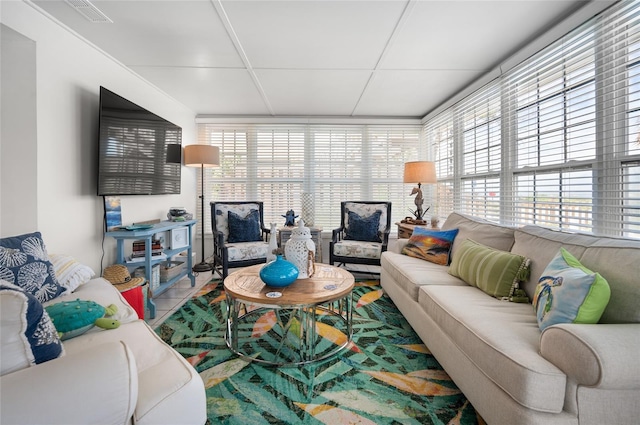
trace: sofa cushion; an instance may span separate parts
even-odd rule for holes
[[[520,281],[524,279],[528,272],[529,260],[525,257],[507,252],[494,249],[478,243],[471,239],[466,239],[453,257],[449,273],[460,278],[470,285],[478,287],[484,292],[494,297],[502,298],[509,297],[517,288]]]
[[[0,376],[57,358],[64,354],[63,346],[52,322],[42,305],[34,296],[21,288],[6,281],[0,279],[0,346],[2,350],[0,357]]]
[[[601,318],[599,323],[640,323],[640,310],[639,306],[640,294],[640,252],[640,241],[636,240],[609,238],[600,238],[585,250],[579,260],[584,266],[601,274],[608,282],[611,292],[610,300]]]
[[[537,288],[533,300],[533,306],[536,311],[538,323],[541,330],[554,324],[565,323],[571,323],[594,324],[598,322],[609,300],[610,290],[607,281],[599,275],[581,265],[579,261],[562,247],[544,271]]]
[[[566,378],[565,374],[539,354],[540,331],[530,305],[508,302],[489,297],[477,288],[466,286],[427,285],[420,288],[418,299],[419,305],[442,329],[459,349],[468,356],[485,375],[521,405],[538,411],[558,413],[562,411],[565,397]]]
[[[347,211],[348,217],[348,226],[345,230],[345,240],[350,240],[372,242],[382,242],[379,231],[380,217],[382,213],[382,210],[377,210],[370,215],[363,217],[353,211]]]
[[[95,272],[89,267],[80,263],[74,258],[68,255],[56,254],[50,254],[50,260],[53,266],[55,275],[59,283],[66,288],[69,293],[75,290],[81,285],[91,280],[95,276]]]
[[[228,242],[233,243],[248,242],[261,241],[260,217],[259,210],[255,209],[249,212],[246,216],[241,216],[232,211],[228,211],[228,221],[229,231]]]
[[[484,245],[503,251],[509,251],[514,243],[514,228],[501,225],[486,220],[459,213],[450,213],[442,227],[442,230],[449,230],[458,228],[459,232],[455,239],[452,249],[451,256],[455,255],[455,253],[466,239],[470,238]]]
[[[64,342],[65,348],[69,354],[82,351],[89,347],[110,342],[123,341],[133,354],[138,372],[138,398],[133,421],[138,425],[151,424],[205,423],[206,419],[206,403],[204,385],[201,378],[189,363],[177,352],[160,339],[144,321],[139,321],[123,325],[116,329],[99,332],[90,332]]]
[[[567,233],[548,229],[536,226],[525,226],[515,230],[515,241],[511,252],[529,258],[531,261],[529,278],[522,283],[522,287],[525,291],[530,299],[533,298],[538,282],[544,270],[562,246],[579,260],[585,250],[585,246],[595,243],[595,238],[587,235]]]
[[[66,292],[66,288],[60,285],[55,275],[53,266],[50,261],[40,231],[16,236],[0,239],[0,278],[19,286],[36,297],[41,302],[46,302]]]
[[[432,262],[436,264],[444,265],[448,265],[450,261],[450,254],[453,243],[459,229],[453,229],[445,231],[436,231],[419,227],[416,227],[404,248],[402,250],[402,254]]]
[[[469,286],[460,279],[449,274],[448,271],[449,267],[425,261],[397,253],[386,251],[381,255],[381,267],[392,276],[393,280],[415,301],[417,301],[419,288],[423,285],[444,285]]]

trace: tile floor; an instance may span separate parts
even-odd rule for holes
[[[153,329],[159,325],[196,293],[201,288],[212,279],[212,272],[204,272],[196,275],[196,283],[195,287],[191,288],[190,280],[186,277],[177,282],[169,289],[154,299],[156,306],[156,317],[153,319],[146,318],[147,322]],[[355,271],[356,278],[362,274],[363,277],[373,277],[367,272],[378,273],[380,268],[376,266],[356,265],[348,265],[349,269]],[[218,274],[213,275],[219,278]]]

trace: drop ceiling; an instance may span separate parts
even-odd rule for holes
[[[421,0],[385,0],[261,1],[231,0],[98,1],[82,2],[101,11],[113,23],[92,23],[67,2],[60,0],[45,0],[31,2],[60,22],[119,61],[199,115],[267,116],[422,117],[475,80],[495,67],[519,49],[587,2],[571,0],[518,0],[502,1],[468,0],[441,1]]]

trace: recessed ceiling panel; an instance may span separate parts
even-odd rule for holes
[[[256,72],[268,99],[276,115],[350,115],[371,73],[367,71],[300,70],[257,70]]]
[[[421,117],[437,106],[453,94],[479,76],[476,71],[422,71],[411,70],[407,71],[378,71],[367,88],[354,114],[360,116],[406,116]]]
[[[179,68],[133,67],[134,71],[173,97],[187,106],[198,114],[266,115],[270,114],[248,72],[242,69]]]
[[[254,68],[320,69],[372,69],[378,61],[406,5],[406,1],[224,1],[223,6],[236,33]]]
[[[536,36],[540,35],[546,28],[571,12],[584,3],[579,1],[419,1],[412,10],[406,22],[400,30],[382,64],[382,69],[428,69],[489,70]]]
[[[222,67],[240,67],[244,65],[210,1],[92,1],[92,3],[114,22],[110,24],[96,24],[90,22],[64,1],[41,0],[34,3],[54,16],[63,23],[126,65],[131,66],[199,66]]]

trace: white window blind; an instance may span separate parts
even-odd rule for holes
[[[461,122],[459,126],[460,131],[462,166],[460,193],[460,210],[469,214],[495,220],[500,220],[500,178],[502,153],[501,148],[501,106],[500,87],[497,81],[486,86],[460,103],[456,109]]]
[[[453,110],[447,110],[428,122],[425,127],[425,133],[426,143],[430,146],[433,159],[435,163],[438,182],[436,186],[435,196],[435,200],[432,213],[440,217],[446,217],[452,212],[459,209],[455,199],[456,168],[455,164],[454,141],[453,118]]]
[[[620,1],[611,7],[441,114],[425,123],[428,140],[438,162],[438,201],[455,209],[509,224],[537,224],[558,229],[640,237],[640,12],[640,2]],[[453,151],[453,160],[448,161],[448,151]],[[451,133],[452,138],[437,135]]]
[[[376,200],[392,202],[392,220],[397,221],[406,216],[414,200],[409,196],[410,190],[402,182],[404,162],[420,159],[421,125],[353,125],[287,124],[277,125],[255,124],[232,124],[226,125],[202,123],[198,125],[199,143],[219,146],[221,151],[221,167],[205,168],[205,201],[207,205],[212,201],[256,200],[265,202],[265,223],[274,222],[283,225],[285,212],[291,208],[299,215],[301,211],[303,193],[313,194],[314,202],[314,224],[328,231],[340,225],[340,202],[348,200]],[[207,207],[205,232],[211,233],[209,212]]]

